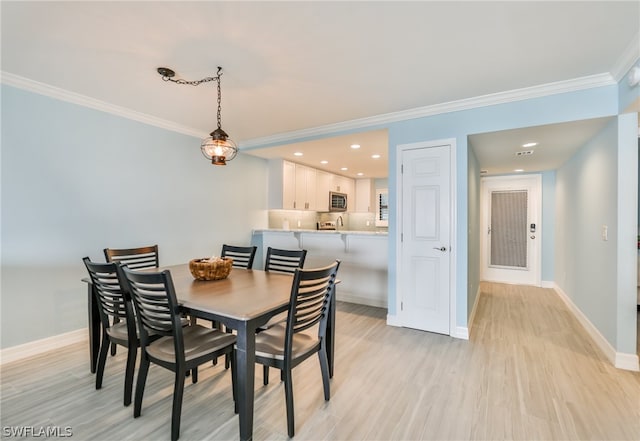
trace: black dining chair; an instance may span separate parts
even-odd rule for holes
[[[87,269],[94,288],[95,300],[97,304],[102,328],[102,339],[96,372],[95,389],[101,389],[109,345],[120,345],[128,348],[125,376],[124,395],[124,405],[127,406],[131,404],[132,389],[137,353],[140,342],[136,330],[135,318],[131,301],[127,299],[121,287],[117,274],[116,263],[92,263],[89,257],[84,257],[83,261]]]
[[[298,250],[287,250],[268,247],[265,262],[265,271],[281,273],[294,274],[296,269],[303,268],[307,253],[306,249]],[[258,328],[258,332],[261,332],[278,323],[286,321],[287,316],[287,312],[284,312],[273,317],[264,325]]]
[[[298,250],[287,250],[268,247],[265,262],[265,271],[267,271],[293,274],[297,268],[303,268],[307,253],[306,249]]]
[[[125,264],[132,269],[159,268],[159,258],[158,245],[153,245],[143,247],[123,249],[105,248],[104,251],[105,258],[107,262],[117,262]]]
[[[328,363],[326,338],[329,309],[331,298],[335,291],[335,280],[340,263],[338,259],[332,265],[317,269],[296,269],[293,278],[288,316],[286,323],[280,323],[256,335],[255,352],[256,362],[264,366],[264,385],[268,385],[268,368],[273,367],[281,370],[283,374],[287,416],[288,437],[293,437],[295,433],[292,373],[292,369],[314,354],[318,354],[321,369],[325,401],[330,400],[330,376]]]
[[[141,357],[134,403],[134,417],[139,417],[141,413],[143,395],[150,364],[154,363],[175,373],[171,426],[171,440],[175,441],[179,438],[181,413],[186,373],[191,370],[193,383],[197,383],[197,366],[215,359],[224,354],[230,357],[234,403],[236,398],[235,359],[234,346],[236,339],[235,335],[222,332],[216,329],[211,329],[195,324],[183,327],[182,308],[177,301],[174,285],[169,271],[155,272],[135,272],[124,266],[118,266],[118,276],[127,293],[130,293],[135,308],[141,343]],[[157,339],[151,339],[150,335],[156,335]]]
[[[252,269],[254,260],[256,254],[257,248],[256,246],[249,246],[245,247],[241,246],[234,246],[226,244],[223,244],[221,253],[221,257],[228,257],[233,259],[233,267],[239,268]]]
[[[152,245],[150,246],[146,246],[134,248],[124,248],[120,249],[114,248],[105,248],[103,251],[107,262],[112,262],[125,264],[132,269],[138,269],[155,268],[159,267],[159,254],[158,245]],[[115,344],[111,346],[111,354],[116,355],[116,346]]]

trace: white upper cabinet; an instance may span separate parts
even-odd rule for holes
[[[333,190],[333,180],[335,175],[327,172],[318,170],[316,176],[316,201],[317,211],[329,211],[329,192]]]
[[[355,179],[355,212],[375,212],[375,183],[373,179]]]
[[[353,211],[355,204],[355,185],[353,179],[337,175],[280,159],[269,159],[269,172],[268,209],[308,210],[313,211],[329,211],[329,191],[346,193],[348,197],[348,211]]]
[[[295,198],[294,209],[317,211],[316,200],[316,170],[306,166],[295,164]]]

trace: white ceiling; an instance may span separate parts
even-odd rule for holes
[[[216,96],[214,82],[195,87],[164,82],[156,72],[157,66],[171,67],[181,79],[193,80],[215,75],[217,66],[222,66],[222,126],[241,147],[259,138],[506,91],[605,74],[618,80],[628,67],[621,62],[631,47],[637,47],[640,7],[638,1],[536,2],[389,2],[375,1],[225,2],[211,1],[189,2],[0,2],[3,82],[9,76],[50,86],[172,124],[180,131],[204,136],[215,128]],[[328,140],[320,145],[330,158],[336,158]]]
[[[596,118],[587,120],[558,124],[545,125],[519,129],[472,135],[468,139],[469,144],[473,149],[481,169],[486,171],[486,175],[505,174],[516,172],[534,172],[557,169],[575,154],[577,150],[593,137],[609,122],[612,118]],[[538,145],[523,148],[524,144],[534,142]],[[517,152],[534,152],[530,154],[517,156]]]
[[[311,166],[317,169],[324,170],[337,174],[355,178],[383,178],[388,176],[388,138],[387,129],[370,131],[299,143],[293,143],[277,147],[255,150],[250,153],[265,158],[283,158],[293,162]],[[351,148],[352,144],[361,146],[356,149]],[[303,156],[297,156],[293,153],[303,153]],[[379,158],[372,158],[373,155],[379,155]],[[327,161],[326,165],[320,161]]]

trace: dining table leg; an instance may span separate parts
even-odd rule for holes
[[[254,400],[255,353],[255,327],[250,326],[250,323],[244,321],[239,324],[237,331],[236,352],[237,388],[237,395],[239,415],[239,422],[240,440],[251,440],[253,428]]]

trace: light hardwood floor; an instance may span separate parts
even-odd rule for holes
[[[552,290],[484,283],[475,322],[469,342],[415,330],[385,326],[386,310],[338,302],[336,367],[329,403],[323,400],[319,364],[313,357],[294,370],[294,387],[297,440],[398,440],[426,439],[449,440],[640,440],[640,373],[619,370],[610,365]],[[141,418],[132,419],[132,407],[122,407],[124,350],[108,360],[102,391],[94,390],[94,377],[89,371],[86,345],[78,345],[1,367],[1,420],[3,428],[11,426],[71,426],[74,440],[169,440],[172,382],[171,373],[155,366],[151,367]],[[198,384],[186,383],[180,440],[217,440],[238,438],[238,419],[233,413],[229,373],[219,364],[201,369]],[[262,387],[261,371],[257,368],[254,440],[287,438],[283,387],[274,371],[269,387]]]

